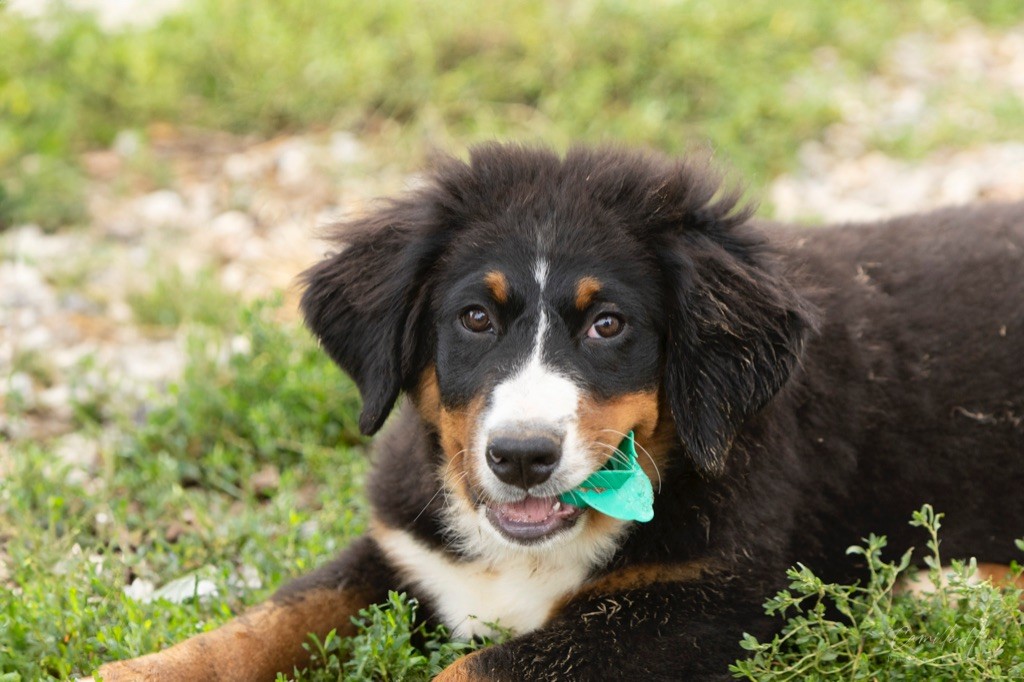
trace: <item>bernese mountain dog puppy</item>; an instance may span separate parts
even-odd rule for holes
[[[563,157],[542,149],[494,144],[475,148],[468,162],[441,159],[419,187],[337,228],[338,251],[304,274],[303,313],[325,350],[355,381],[364,401],[359,425],[365,434],[377,433],[405,393],[376,447],[368,489],[373,511],[370,528],[335,560],[222,627],[150,656],[101,668],[104,680],[268,680],[304,661],[308,633],[352,633],[351,616],[396,588],[407,591],[459,638],[487,634],[492,622],[513,630],[514,638],[464,657],[441,674],[440,680],[726,680],[744,631],[766,638],[781,624],[763,613],[762,602],[784,585],[786,568],[800,561],[831,581],[859,577],[844,550],[870,532],[886,534],[897,549],[913,543],[907,518],[926,501],[945,513],[943,553],[1009,564],[1024,528],[1024,204],[949,209],[873,224],[798,229],[758,222],[708,163],[612,149],[573,149]],[[651,521],[624,520],[563,499],[610,462],[629,432],[654,494]]]

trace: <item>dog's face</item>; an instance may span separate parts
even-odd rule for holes
[[[435,424],[448,459],[448,488],[483,515],[488,525],[512,543],[546,542],[576,526],[582,510],[558,502],[558,495],[573,488],[606,463],[627,431],[635,430],[640,444],[649,444],[658,425],[663,326],[657,318],[661,298],[656,269],[644,259],[642,247],[610,216],[591,210],[572,215],[553,206],[552,214],[565,216],[557,224],[535,217],[530,210],[508,212],[467,226],[453,240],[440,264],[431,297],[432,325],[436,340],[434,355],[413,395],[425,418]]]
[[[779,389],[794,363],[808,322],[799,300],[761,261],[760,244],[741,229],[747,215],[735,210],[735,197],[720,198],[717,179],[703,171],[634,154],[576,151],[563,160],[547,152],[494,145],[475,151],[469,165],[450,160],[437,169],[425,188],[344,229],[345,250],[308,272],[303,306],[308,322],[332,357],[356,379],[365,400],[361,426],[368,434],[380,427],[401,389],[408,392],[444,451],[437,472],[450,497],[448,525],[463,536],[486,531],[500,542],[545,548],[585,532],[611,533],[620,525],[601,515],[560,503],[557,498],[605,465],[626,433],[634,430],[644,470],[656,481],[673,448],[704,474],[720,469],[735,431]]]

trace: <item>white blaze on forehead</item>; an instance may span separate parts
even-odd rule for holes
[[[579,389],[573,382],[546,366],[543,361],[543,343],[548,327],[546,311],[541,310],[533,350],[525,366],[508,379],[497,385],[493,391],[489,408],[486,413],[483,424],[485,435],[505,424],[529,422],[544,424],[562,424],[575,416],[579,397]]]
[[[547,260],[543,258],[539,258],[535,264],[534,273],[535,279],[539,285],[541,296],[542,297],[546,285],[548,273],[548,265]]]
[[[540,290],[538,298],[538,325],[531,354],[525,366],[508,379],[496,386],[492,394],[491,405],[485,416],[483,427],[486,434],[505,424],[521,422],[558,423],[575,414],[579,395],[578,388],[570,381],[544,365],[543,358],[543,347],[548,328],[547,312],[544,307],[543,296],[548,274],[548,262],[540,257],[535,264],[534,274]]]

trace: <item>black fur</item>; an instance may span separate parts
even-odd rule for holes
[[[568,340],[556,348],[557,360],[595,394],[608,396],[659,385],[678,430],[651,523],[636,525],[595,579],[633,566],[702,563],[710,568],[700,580],[662,582],[569,600],[544,627],[475,656],[471,671],[491,679],[723,679],[744,631],[764,636],[779,624],[765,619],[759,604],[783,582],[785,568],[800,560],[829,579],[857,578],[844,549],[871,532],[887,534],[896,549],[915,542],[906,523],[912,511],[927,501],[946,514],[944,554],[1007,563],[1016,557],[1012,541],[1024,528],[1024,204],[943,210],[876,224],[799,230],[755,222],[707,166],[612,150],[573,150],[563,159],[548,151],[493,145],[475,149],[469,163],[442,161],[422,189],[345,228],[338,238],[348,248],[307,273],[303,311],[328,353],[356,380],[365,401],[360,425],[367,434],[379,429],[402,389],[412,389],[424,369],[435,362],[444,404],[461,405],[509,371],[515,359],[485,337],[466,341],[456,323],[459,306],[485,297],[470,288],[494,263],[515,274],[509,302],[491,311],[497,322],[524,336],[529,316],[515,296],[531,287],[525,256],[539,238],[555,257],[551,274],[566,291],[574,277],[598,269],[616,291],[632,324],[621,345],[593,348]],[[444,464],[435,433],[413,409],[406,409],[381,445],[369,492],[378,518],[392,528],[404,528],[438,550],[447,546],[435,471]],[[556,319],[566,340],[590,322],[566,302]]]

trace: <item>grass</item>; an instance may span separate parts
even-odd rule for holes
[[[14,443],[10,469],[0,481],[0,676],[0,680],[66,679],[92,670],[102,662],[144,654],[220,624],[246,606],[260,601],[289,577],[306,572],[335,553],[364,528],[366,515],[360,486],[366,463],[356,421],[357,390],[326,358],[304,330],[278,320],[279,305],[267,302],[240,307],[217,328],[195,323],[189,335],[189,363],[181,380],[142,407],[126,405],[126,412],[79,405],[80,432],[101,440],[102,466],[86,476],[53,456],[54,449],[29,442]],[[361,612],[359,634],[346,640],[333,635],[309,645],[320,665],[289,677],[308,682],[357,679],[426,680],[460,655],[480,645],[448,641],[447,631],[415,622],[416,602],[392,593],[388,603]],[[270,468],[280,476],[269,485],[254,486],[257,471]],[[193,587],[201,580],[215,592],[199,598]],[[147,601],[154,586],[167,598]]]
[[[760,182],[789,167],[801,142],[817,137],[836,117],[835,84],[861,81],[877,71],[892,38],[909,31],[947,32],[971,19],[1002,25],[1024,21],[1024,10],[1012,0],[916,0],[897,3],[851,0],[833,3],[805,3],[798,0],[751,0],[739,11],[727,4],[705,0],[654,3],[479,0],[462,3],[407,0],[281,3],[270,0],[195,0],[186,9],[149,28],[107,35],[89,17],[64,11],[41,27],[0,8],[0,31],[7,47],[0,62],[0,225],[35,221],[49,228],[82,221],[83,185],[76,155],[86,149],[108,146],[120,130],[143,129],[154,122],[266,135],[312,127],[346,127],[365,137],[383,136],[411,164],[432,144],[447,148],[497,136],[541,139],[562,147],[572,140],[620,140],[679,152],[705,140],[748,177]],[[907,129],[893,147],[913,149],[957,141],[1012,139],[1024,132],[1018,96],[988,92],[981,103],[1011,98],[996,109],[990,126],[956,120],[939,135]],[[837,63],[823,70],[816,55],[827,46]]]
[[[314,638],[307,647],[313,655],[311,668],[295,672],[291,677],[314,682],[357,682],[363,680],[378,680],[384,682],[427,682],[460,657],[477,649],[507,638],[510,633],[499,630],[499,640],[482,639],[469,642],[453,641],[444,626],[430,627],[416,620],[417,602],[402,593],[390,592],[386,602],[361,610],[354,621],[357,625],[357,634],[349,638],[338,638],[333,631],[322,642]],[[279,673],[278,682],[284,682],[290,677]]]
[[[847,554],[862,556],[870,572],[867,582],[848,585],[825,583],[802,564],[789,570],[790,586],[765,603],[767,613],[785,618],[783,630],[767,643],[746,634],[742,645],[752,656],[730,667],[736,677],[756,681],[819,680],[905,680],[909,682],[980,680],[1018,680],[1024,677],[1024,590],[1016,588],[999,589],[988,582],[972,584],[976,564],[953,559],[951,575],[946,573],[940,550],[939,532],[942,516],[927,505],[913,515],[911,525],[925,529],[928,539],[925,559],[931,583],[942,586],[925,596],[893,593],[899,579],[910,576],[911,549],[894,562],[881,559],[886,537],[870,535],[864,545],[851,547]],[[1012,567],[1018,577],[1023,572],[1019,565]],[[1024,552],[1024,540],[1017,540],[1017,547]]]
[[[224,321],[226,310],[239,306],[239,301],[220,287],[213,272],[207,269],[194,274],[186,274],[180,268],[157,264],[150,269],[155,272],[146,284],[128,294],[127,302],[132,311],[135,323],[147,328],[173,330],[187,323],[193,323],[211,327],[219,327]]]
[[[303,329],[279,322],[274,304],[261,304],[233,311],[234,338],[215,328],[195,326],[190,334],[189,365],[181,381],[141,405],[81,409],[80,434],[97,441],[102,461],[98,470],[82,472],[54,455],[60,444],[12,443],[7,473],[0,482],[0,673],[17,673],[24,680],[59,678],[92,669],[102,661],[144,653],[219,624],[243,606],[259,601],[288,577],[309,571],[364,529],[366,511],[359,491],[366,462],[354,419],[358,396],[353,386],[329,363]],[[197,574],[212,580],[219,593],[203,600],[145,603],[128,598],[123,589],[137,580],[157,585]],[[252,485],[253,474],[267,467],[279,473],[279,480],[263,488]],[[240,577],[254,573],[260,577],[260,588],[247,587]]]

